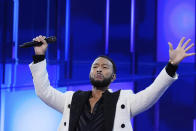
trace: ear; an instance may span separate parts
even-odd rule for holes
[[[112,78],[111,82],[114,82],[112,81],[116,80],[116,74],[112,74]]]

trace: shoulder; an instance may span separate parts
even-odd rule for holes
[[[72,95],[83,95],[90,92],[91,91],[83,91],[79,90],[73,93],[75,94]]]
[[[73,98],[74,99],[78,99],[89,96],[89,95],[91,91],[83,91],[79,90],[75,92],[74,91]]]
[[[73,95],[75,92],[73,91],[66,91],[64,94],[67,96]]]
[[[120,98],[128,98],[134,95],[134,92],[131,90],[121,90],[120,93]]]
[[[63,95],[65,98],[65,100],[71,100],[73,95],[75,92],[73,91],[67,91],[63,93]]]
[[[121,90],[120,94],[123,95],[130,94],[134,94],[132,90]]]

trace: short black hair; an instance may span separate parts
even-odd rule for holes
[[[116,65],[113,60],[109,57],[105,55],[101,55],[96,58],[96,59],[101,57],[106,59],[110,61],[112,63],[113,67],[113,73],[116,74]]]

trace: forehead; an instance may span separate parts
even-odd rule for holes
[[[100,57],[94,60],[96,61],[93,62],[93,66],[95,64],[103,64],[107,65],[112,66],[112,64],[108,59],[101,57]]]

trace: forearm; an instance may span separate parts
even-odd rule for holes
[[[43,61],[36,64],[32,63],[29,66],[31,70],[36,93],[46,104],[54,108],[60,112],[63,112],[65,98],[65,94],[57,90],[50,86],[50,83],[48,78],[48,74],[46,68],[46,60]]]
[[[132,116],[134,116],[150,108],[163,94],[167,89],[177,78],[178,77],[176,73],[174,77],[169,76],[167,72],[166,73],[166,68],[164,68],[151,85],[144,90],[139,92],[139,93],[133,95],[130,99],[132,99],[131,106],[131,110]]]

